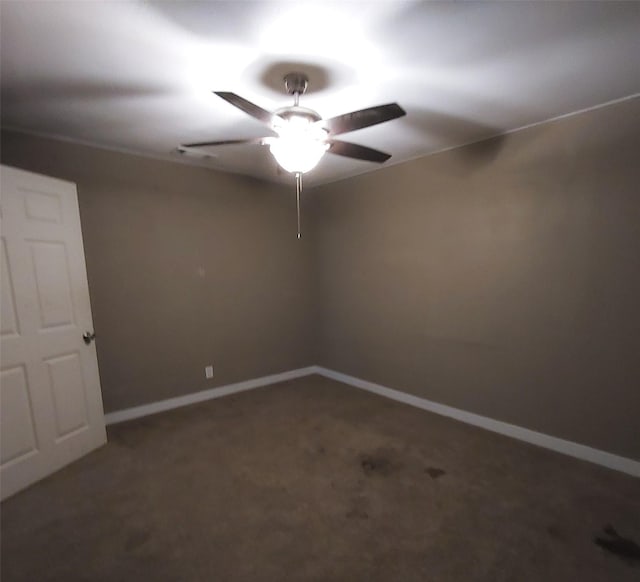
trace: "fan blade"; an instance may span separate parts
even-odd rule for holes
[[[389,159],[391,155],[381,151],[357,144],[336,140],[329,140],[329,152],[334,154],[366,161],[382,163]]]
[[[240,109],[251,116],[269,125],[271,124],[273,117],[272,113],[243,98],[234,93],[228,92],[220,92],[214,91],[215,94],[225,100],[232,105]]]
[[[389,104],[377,106],[348,113],[318,122],[329,130],[331,135],[338,135],[344,133],[371,126],[398,118],[407,114],[397,103],[391,103]]]
[[[237,144],[262,144],[265,138],[255,138],[253,139],[249,139],[227,140],[220,141],[202,142],[187,144],[182,145],[181,147],[188,148],[194,148],[210,146],[230,145]]]

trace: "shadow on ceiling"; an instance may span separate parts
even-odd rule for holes
[[[166,86],[137,83],[119,83],[100,81],[90,81],[79,79],[54,79],[25,82],[9,87],[2,87],[2,100],[6,104],[43,101],[48,102],[52,100],[82,100],[119,99],[145,97],[171,94],[176,89]]]
[[[349,68],[339,63],[332,63],[331,69],[314,63],[299,61],[286,61],[274,62],[265,58],[255,62],[244,72],[250,77],[257,80],[266,88],[280,94],[285,94],[284,75],[293,72],[301,72],[307,75],[309,83],[305,94],[318,93],[346,83],[355,74]]]
[[[506,137],[504,129],[459,116],[427,109],[417,110],[413,108],[406,117],[397,121],[404,124],[407,129],[424,137],[429,138],[432,143],[443,144],[443,148],[448,148],[447,144],[462,144],[450,149],[467,163],[480,165],[491,162],[498,154],[504,145]]]

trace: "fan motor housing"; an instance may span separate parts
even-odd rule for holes
[[[322,119],[320,115],[315,111],[311,109],[299,106],[289,106],[276,110],[273,114],[287,120],[293,117],[302,117],[307,119],[311,122],[316,122]]]

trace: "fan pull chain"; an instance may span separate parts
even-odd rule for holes
[[[296,178],[296,194],[297,216],[297,238],[299,239],[301,238],[300,215],[300,195],[302,191],[302,173],[296,172],[295,176]]]

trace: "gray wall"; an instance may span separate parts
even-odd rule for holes
[[[6,132],[2,136],[1,163],[77,182],[103,396],[107,412],[221,385],[314,364],[312,329],[309,319],[314,299],[311,284],[308,238],[298,242],[295,237],[295,200],[290,189],[215,171]],[[215,365],[214,380],[205,380],[204,365]]]
[[[10,133],[2,135],[2,163],[77,182],[104,398],[109,411],[315,363],[429,399],[640,460],[640,197],[640,100],[634,100],[321,187],[307,193],[305,214],[312,227],[300,243],[294,239],[295,209],[291,189],[217,172]],[[202,368],[213,361],[217,369],[213,382],[205,381]]]
[[[432,400],[640,460],[640,99],[531,128],[494,140],[398,165],[314,190],[312,196],[319,305],[319,351],[318,364]]]

